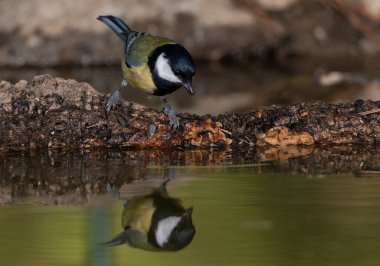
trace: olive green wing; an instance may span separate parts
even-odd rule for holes
[[[124,207],[122,215],[121,223],[123,228],[130,228],[144,232],[148,232],[150,228],[151,223],[153,214],[156,209],[152,197],[149,195],[145,196],[136,196],[130,199],[130,201]]]
[[[148,239],[148,235],[138,230],[131,229],[127,229],[126,232],[127,235],[128,233],[128,244],[132,247],[150,251],[157,251],[158,249],[149,243]]]
[[[149,35],[149,34],[137,32],[130,33],[135,35],[135,37],[130,39],[128,44],[125,49],[125,59],[127,66],[131,67],[132,66],[139,66],[148,62],[148,58],[155,49],[161,46],[166,44],[175,43],[175,42],[169,39],[161,37]]]

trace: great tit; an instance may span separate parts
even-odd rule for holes
[[[125,201],[122,217],[122,226],[124,231],[111,240],[101,244],[107,246],[113,246],[120,245],[125,243],[132,247],[150,251],[177,251],[184,248],[191,243],[196,232],[192,220],[192,207],[185,209],[181,204],[179,199],[173,198],[168,195],[166,188],[167,180],[159,188],[155,189],[152,193],[140,196],[135,196],[130,199]]]
[[[133,87],[153,95],[160,96],[165,106],[164,111],[170,120],[170,124],[174,129],[179,127],[179,122],[174,111],[167,102],[165,95],[169,94],[184,86],[189,93],[193,96],[192,80],[196,71],[194,63],[190,54],[184,47],[169,39],[157,36],[153,36],[144,32],[138,32],[134,31],[125,23],[119,18],[112,16],[99,16],[98,19],[110,27],[124,43],[124,57],[122,61],[122,68],[124,78],[121,85],[121,89],[129,83]],[[110,96],[105,108],[107,113],[116,105],[120,94],[120,88]]]

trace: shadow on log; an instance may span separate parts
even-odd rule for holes
[[[63,148],[123,147],[138,148],[169,148],[173,147],[184,148],[199,147],[203,148],[232,146],[267,147],[339,145],[356,144],[376,145],[380,138],[380,113],[373,111],[380,107],[380,102],[358,100],[354,102],[345,104],[304,103],[290,106],[271,106],[240,114],[228,113],[215,116],[201,116],[185,113],[179,114],[182,130],[172,131],[165,115],[161,112],[122,100],[115,110],[111,111],[107,120],[103,108],[108,96],[99,93],[89,84],[44,75],[35,77],[31,84],[23,80],[14,85],[2,80],[0,84],[0,151],[46,148],[54,149]],[[153,136],[148,136],[148,128],[153,123],[157,128]]]

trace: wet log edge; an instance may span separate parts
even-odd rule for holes
[[[183,149],[221,147],[258,147],[262,148],[296,146],[344,145],[358,144],[376,145],[380,137],[380,102],[358,100],[350,103],[338,104],[314,103],[303,103],[286,106],[271,106],[259,108],[246,113],[227,113],[214,116],[183,113],[178,114],[181,125],[179,130],[174,131],[170,128],[167,117],[160,111],[151,109],[122,99],[116,109],[111,111],[107,118],[104,112],[104,106],[108,96],[98,92],[86,83],[43,75],[34,77],[32,82],[22,81],[14,84],[4,81],[0,82],[0,151],[37,149],[42,148],[57,149],[78,148],[113,147],[134,149],[157,148],[178,148]]]

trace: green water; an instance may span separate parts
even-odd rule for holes
[[[237,165],[226,163],[201,164],[169,163],[164,167],[174,180],[167,185],[170,195],[181,199],[185,207],[194,206],[193,219],[197,232],[191,244],[183,250],[174,253],[150,252],[131,248],[126,245],[110,248],[101,247],[95,244],[108,240],[121,231],[120,218],[123,206],[119,199],[103,192],[87,194],[77,189],[56,193],[52,184],[48,193],[40,183],[26,182],[22,189],[4,183],[1,188],[1,198],[12,198],[0,208],[0,251],[1,265],[141,265],[351,265],[378,265],[380,260],[380,177],[375,175],[360,178],[350,172],[335,174],[300,174],[275,162],[243,164]],[[127,161],[124,166],[128,169],[133,166],[146,174],[138,180],[125,182],[116,187],[121,197],[135,195],[156,186],[162,182],[161,164],[149,162],[137,166]],[[59,178],[62,173],[53,165],[50,170],[46,165],[46,172]],[[39,168],[35,165],[26,169],[23,179],[34,178],[32,168]],[[108,164],[93,171],[111,173]],[[2,175],[6,172],[3,160],[2,166]],[[96,167],[87,161],[87,167]]]

